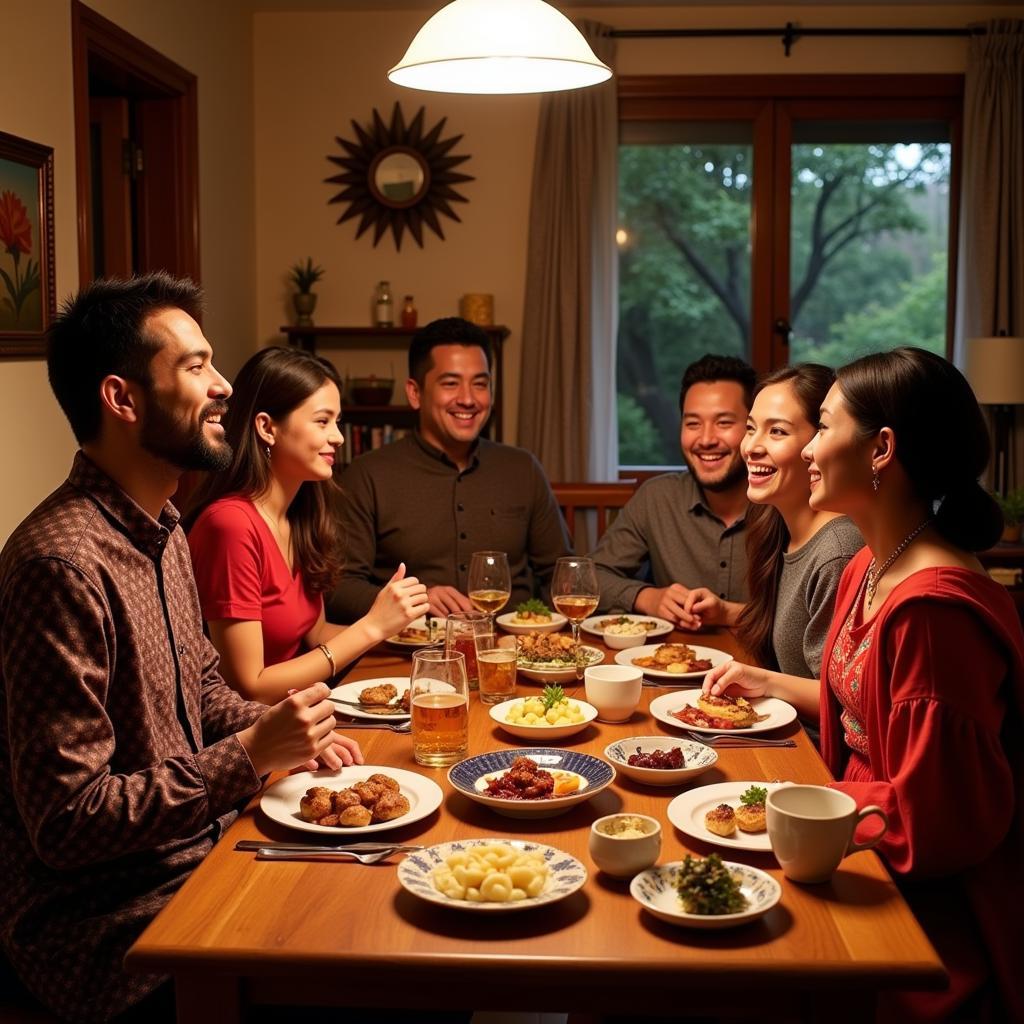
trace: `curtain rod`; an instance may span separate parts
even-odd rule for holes
[[[612,29],[607,34],[614,38],[697,38],[720,37],[780,37],[786,57],[790,56],[792,47],[801,37],[960,37],[986,34],[985,27],[938,28],[803,28],[792,22],[787,22],[783,28],[718,28],[644,29]]]

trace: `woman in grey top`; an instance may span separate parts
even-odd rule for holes
[[[747,422],[747,430],[741,449],[748,471],[748,498],[754,505],[747,518],[748,583],[751,600],[743,607],[725,603],[708,591],[691,592],[692,611],[708,623],[721,622],[736,626],[737,636],[756,661],[756,666],[731,662],[706,676],[705,691],[717,682],[721,693],[743,676],[746,688],[756,681],[782,697],[790,688],[803,693],[808,680],[819,677],[823,645],[830,625],[837,585],[848,560],[864,545],[857,529],[848,518],[809,508],[809,473],[800,453],[817,430],[818,410],[834,380],[833,370],[820,365],[807,363],[776,371],[760,381]]]

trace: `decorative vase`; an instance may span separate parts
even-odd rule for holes
[[[1015,544],[1021,542],[1022,530],[1022,523],[1014,523],[1012,524],[1004,524],[1004,527],[1001,538],[1002,542]]]
[[[307,293],[297,293],[293,295],[293,302],[297,315],[297,320],[296,322],[298,326],[309,326],[313,324],[312,315],[317,302],[317,295],[308,291]]]

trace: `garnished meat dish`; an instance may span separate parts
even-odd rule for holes
[[[658,769],[677,769],[685,767],[685,760],[682,749],[678,747],[673,747],[666,751],[659,749],[645,753],[637,746],[637,752],[627,757],[627,763],[631,766]]]
[[[542,800],[566,795],[580,789],[580,778],[573,773],[561,771],[552,772],[542,769],[528,757],[517,757],[505,772],[488,780],[482,793],[492,797],[513,800]]]
[[[357,783],[348,789],[336,790],[320,786],[309,789],[300,801],[299,813],[303,820],[327,827],[363,827],[372,823],[389,821],[408,813],[410,809],[409,800],[401,793],[398,781],[382,773],[375,773],[365,780]]]
[[[688,725],[707,729],[728,730],[748,728],[757,723],[766,719],[768,715],[759,715],[748,701],[741,697],[715,696],[703,694],[698,699],[698,706],[686,705],[676,711],[668,712],[671,716]]]
[[[686,644],[660,644],[652,655],[634,658],[632,663],[636,667],[651,668],[676,674],[682,674],[692,672],[708,671],[712,666],[711,659],[698,659],[694,650]]]

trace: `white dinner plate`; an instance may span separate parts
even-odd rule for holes
[[[754,784],[771,792],[786,783],[777,783],[741,781],[720,783],[695,788],[680,794],[669,803],[666,813],[670,823],[688,836],[729,849],[763,852],[771,852],[771,847],[767,831],[748,833],[738,829],[729,837],[720,836],[707,829],[704,822],[706,813],[724,802],[734,808],[739,807],[741,794]]]
[[[333,688],[330,695],[344,701],[359,701],[361,692],[370,687],[391,683],[397,690],[399,699],[410,687],[410,676],[393,677],[389,676],[345,683]],[[354,718],[387,721],[403,721],[409,717],[409,712],[400,709],[388,714],[377,714],[345,704],[338,704],[334,706],[338,712]]]
[[[615,663],[626,666],[632,666],[636,658],[651,657],[661,644],[650,644],[617,651],[614,658]],[[683,683],[703,678],[706,674],[706,670],[683,673],[675,673],[652,667],[641,667],[644,675],[653,678],[676,681]],[[687,644],[694,652],[698,660],[710,660],[713,668],[733,660],[732,655],[718,649]]]
[[[714,729],[687,724],[670,714],[688,704],[695,706],[702,691],[698,688],[667,692],[651,701],[649,711],[659,721],[667,725],[697,733],[732,735],[741,736],[772,730],[788,724],[796,719],[797,711],[793,706],[778,698],[767,697],[751,698],[750,703],[759,715],[767,715],[765,719],[747,727],[732,729]]]
[[[762,870],[739,863],[722,861],[738,881],[741,893],[747,898],[747,908],[739,913],[719,915],[704,915],[688,913],[682,908],[676,888],[676,874],[683,862],[675,861],[649,869],[635,876],[630,883],[630,893],[641,906],[656,917],[673,924],[702,929],[720,929],[748,923],[764,915],[780,901],[782,890],[778,881]]]
[[[574,666],[555,666],[547,667],[540,663],[524,664],[520,659],[517,663],[517,671],[518,675],[545,685],[576,681],[576,670]],[[583,644],[581,648],[581,659],[584,668],[604,662],[605,652],[598,648]]]
[[[674,628],[670,621],[654,616],[647,616],[635,614],[626,614],[606,613],[589,617],[581,622],[581,629],[597,636],[602,636],[604,631],[600,624],[612,620],[627,619],[633,622],[654,622],[656,627],[647,631],[647,636],[652,639],[669,634]]]
[[[568,621],[566,617],[552,610],[552,616],[550,621],[535,623],[521,623],[516,620],[516,613],[512,611],[501,615],[496,618],[496,624],[509,633],[514,635],[543,634],[553,633],[562,629]]]
[[[429,902],[455,909],[476,912],[515,912],[560,901],[579,890],[587,880],[587,869],[579,860],[556,848],[526,840],[502,838],[463,839],[435,845],[422,851],[410,853],[398,864],[398,881],[408,892]],[[433,869],[454,853],[480,846],[502,842],[524,852],[536,852],[542,855],[549,869],[549,875],[544,889],[538,896],[513,902],[476,902],[452,898],[436,889],[432,877]]]
[[[403,648],[410,649],[420,648],[441,642],[445,639],[445,630],[446,618],[431,616],[433,624],[431,639],[407,639],[397,635],[387,638],[387,643]],[[409,624],[407,628],[423,630],[428,630],[428,621],[426,616],[422,616]]]
[[[443,791],[433,780],[414,772],[389,766],[353,765],[334,771],[303,772],[285,777],[267,788],[260,799],[260,809],[272,820],[288,827],[321,835],[351,836],[389,830],[413,823],[423,819],[439,807],[443,799]],[[404,815],[389,821],[351,828],[324,826],[303,820],[299,813],[299,802],[308,789],[317,785],[339,790],[345,789],[377,773],[388,775],[399,782],[400,792],[409,800],[410,810]]]
[[[507,713],[515,706],[520,705],[530,698],[515,698],[492,706],[489,713],[491,718],[510,734],[518,738],[526,739],[535,744],[566,738],[584,730],[597,716],[597,709],[587,702],[570,697],[570,704],[578,705],[584,720],[567,725],[529,724],[522,722],[508,722]]]

